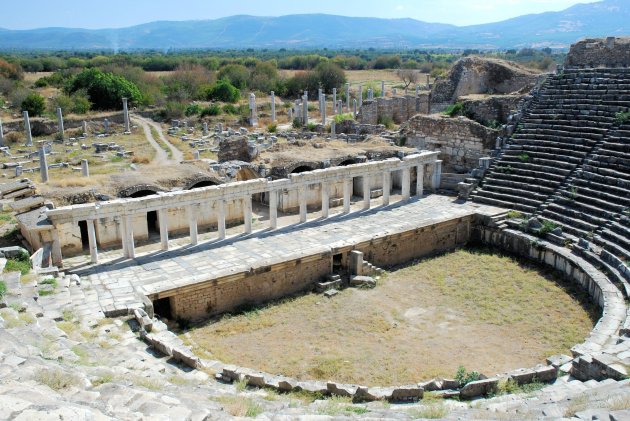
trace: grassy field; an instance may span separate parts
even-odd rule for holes
[[[475,250],[462,250],[393,271],[372,290],[347,289],[331,300],[315,294],[288,299],[279,304],[209,322],[188,332],[199,353],[225,362],[305,379],[333,380],[370,385],[408,384],[438,376],[452,377],[459,365],[490,375],[509,369],[532,366],[543,361],[545,357],[559,352],[568,353],[570,347],[584,339],[593,326],[596,316],[592,307],[582,307],[583,296],[540,270],[508,257]]]

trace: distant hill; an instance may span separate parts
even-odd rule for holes
[[[630,35],[630,2],[626,0],[607,0],[596,3],[576,5],[563,11],[527,15],[495,23],[462,27],[447,24],[429,23],[411,19],[393,19],[359,18],[317,14],[274,17],[235,16],[214,20],[172,22],[168,21],[154,22],[127,28],[94,30],[63,28],[46,28],[30,30],[12,30],[0,29],[0,49],[52,49],[67,50],[112,49],[116,50],[161,49],[290,48],[365,48],[369,47],[380,48],[510,48],[551,46],[567,47],[581,38]]]

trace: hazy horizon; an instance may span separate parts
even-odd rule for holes
[[[129,0],[111,0],[97,9],[92,6],[86,7],[82,0],[60,0],[56,2],[33,0],[29,2],[28,13],[24,12],[24,3],[10,3],[3,6],[3,18],[0,22],[0,28],[18,30],[58,27],[93,29],[122,28],[157,21],[211,20],[235,15],[278,16],[317,13],[357,17],[398,18],[409,18],[429,22],[450,24],[462,26],[496,22],[527,14],[559,11],[580,3],[595,3],[595,0],[453,0],[447,3],[424,0],[397,0],[392,2],[348,0],[341,4],[336,0],[307,1],[286,3],[282,0],[270,0],[263,2],[243,0],[234,4],[214,4],[200,0],[180,0],[175,8],[170,0],[137,0],[130,4]]]

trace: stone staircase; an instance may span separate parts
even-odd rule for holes
[[[626,69],[592,69],[570,71],[548,78],[524,115],[514,134],[508,141],[483,180],[481,188],[471,194],[474,201],[513,209],[529,214],[545,211],[550,220],[574,228],[574,233],[583,235],[591,232],[598,221],[597,217],[590,219],[591,213],[580,223],[573,224],[570,217],[576,213],[564,215],[558,210],[575,198],[564,195],[558,198],[557,191],[572,192],[572,180],[577,171],[588,167],[594,156],[594,152],[602,149],[608,134],[615,128],[615,115],[630,105],[630,71]],[[559,200],[548,202],[553,196]]]

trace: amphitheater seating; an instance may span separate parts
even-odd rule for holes
[[[547,80],[525,114],[514,135],[508,140],[507,145],[482,181],[482,187],[473,193],[473,200],[513,209],[551,221],[562,227],[565,233],[590,240],[623,260],[630,261],[630,125],[616,119],[617,113],[627,111],[630,104],[630,69],[590,69],[586,70],[568,70]]]

